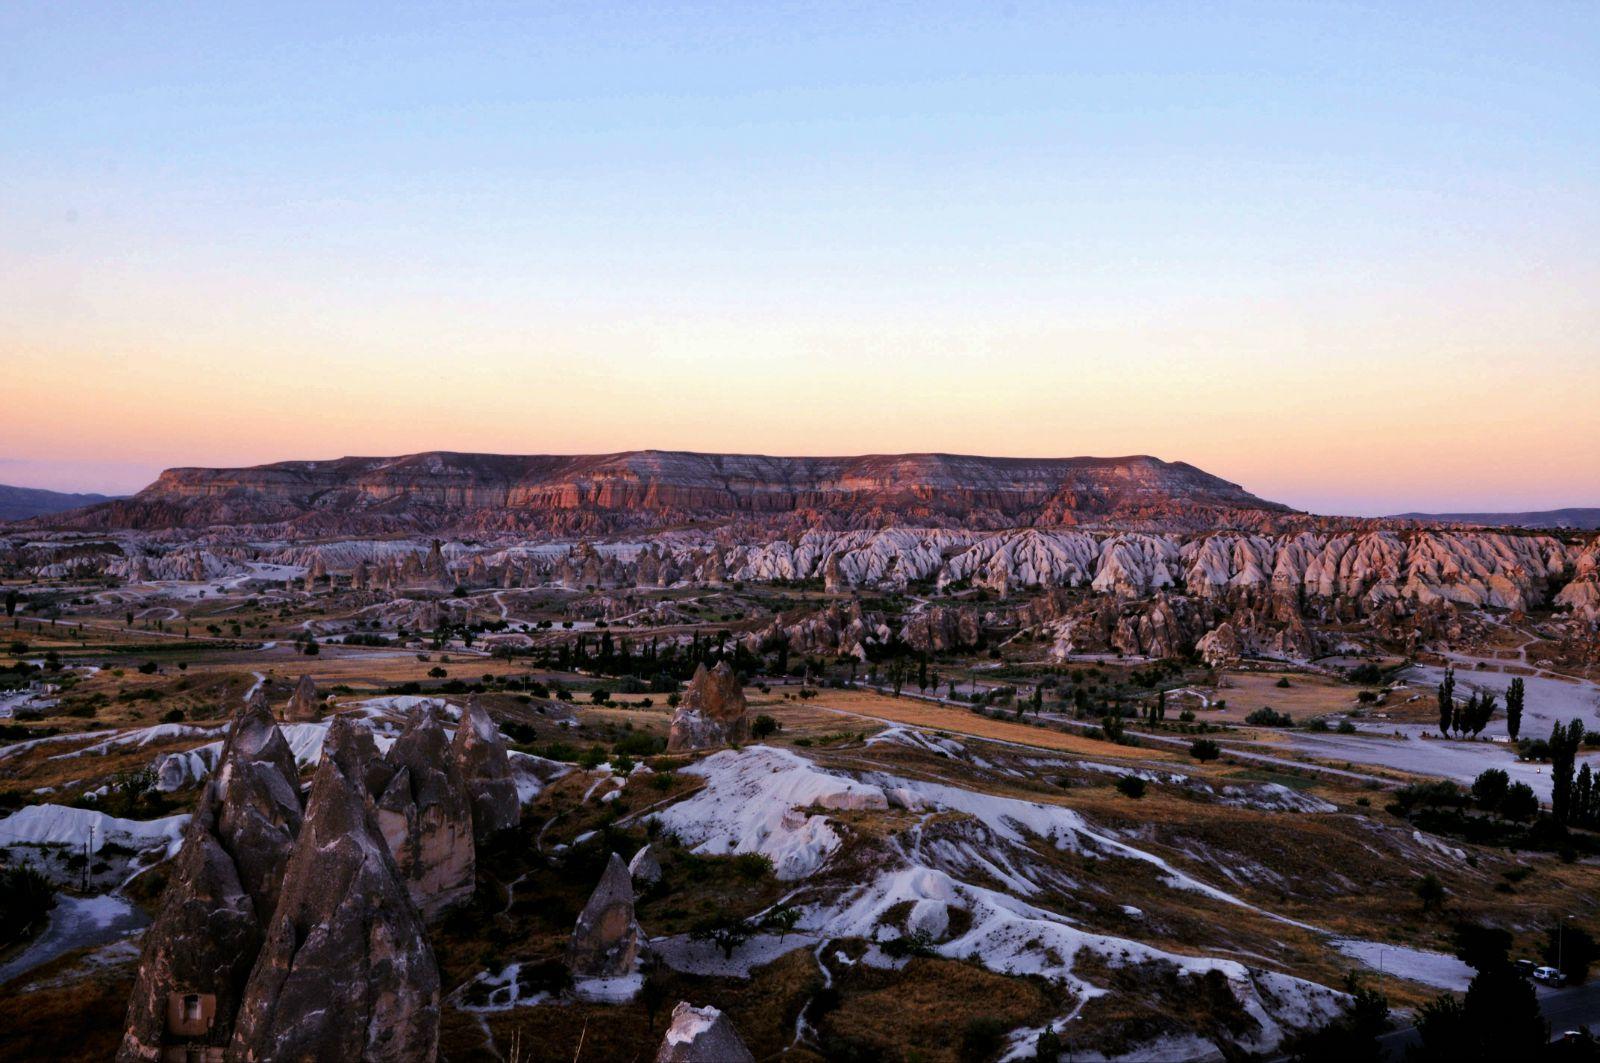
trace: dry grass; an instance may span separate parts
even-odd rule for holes
[[[969,711],[908,698],[900,698],[868,692],[826,690],[800,707],[807,710],[832,712],[843,721],[852,717],[874,723],[900,723],[953,734],[970,736],[1103,759],[1126,760],[1132,755],[1130,748],[1048,728],[985,717]],[[1167,762],[1179,759],[1179,754],[1163,749],[1139,748],[1137,760]],[[775,703],[764,703],[760,711],[770,712],[787,726],[788,703],[779,700]],[[856,725],[842,721],[838,726],[857,730]]]
[[[1295,672],[1226,672],[1214,696],[1227,701],[1227,708],[1220,710],[1203,710],[1197,715],[1208,722],[1240,723],[1252,711],[1269,706],[1281,712],[1287,712],[1298,722],[1333,713],[1344,712],[1357,707],[1356,688],[1345,682],[1324,677]],[[1276,686],[1285,678],[1291,684],[1287,688]]]

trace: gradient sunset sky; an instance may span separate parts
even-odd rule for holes
[[[1192,463],[1273,499],[1325,513],[1600,505],[1600,3],[571,5],[3,4],[0,17],[0,483],[126,493],[164,468],[446,449],[528,453],[658,448],[824,454],[934,450],[1004,455],[1151,454]]]

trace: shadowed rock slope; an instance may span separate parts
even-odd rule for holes
[[[229,1057],[241,1060],[350,1059],[406,1061],[433,1059],[437,1052],[440,989],[437,966],[418,911],[375,824],[363,784],[346,776],[333,756],[324,757],[313,782],[300,840],[285,872],[281,899],[244,994]]]

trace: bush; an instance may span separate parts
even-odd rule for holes
[[[781,730],[781,726],[775,718],[766,714],[761,714],[756,717],[751,726],[751,734],[753,738],[762,739],[770,736]]]
[[[1291,687],[1290,680],[1286,677],[1281,677],[1274,685],[1278,688],[1282,688],[1286,689]]]
[[[1220,754],[1220,748],[1216,742],[1208,739],[1198,739],[1192,743],[1189,750],[1190,754],[1194,759],[1203,763],[1209,761],[1217,759]]]
[[[161,722],[166,723],[177,723],[182,722],[186,718],[184,710],[178,708],[174,708],[165,713],[161,718]]]
[[[1134,799],[1140,799],[1145,795],[1147,788],[1145,780],[1135,775],[1124,775],[1117,780],[1116,789],[1125,796]]]
[[[1264,706],[1246,715],[1244,722],[1251,726],[1274,727],[1292,727],[1294,723],[1293,718],[1286,713],[1281,713],[1269,706]]]
[[[1000,1020],[989,1016],[968,1021],[963,1031],[958,1051],[958,1059],[963,1063],[985,1063],[999,1053],[1003,1045],[1007,1025]]]
[[[15,867],[0,869],[0,947],[18,941],[42,924],[46,914],[55,904],[55,890],[48,880],[27,864]]]
[[[1356,728],[1353,722],[1349,720],[1343,720],[1336,726],[1337,733],[1342,734],[1352,734],[1356,733]]]
[[[148,675],[155,674],[159,669],[158,663],[152,660],[145,662],[139,666],[138,671],[142,674]]]
[[[1509,786],[1509,775],[1502,769],[1488,769],[1481,773],[1472,784],[1471,791],[1473,799],[1480,809],[1491,811],[1498,809],[1506,796]]]

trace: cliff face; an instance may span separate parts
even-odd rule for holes
[[[346,458],[324,462],[288,462],[242,469],[171,469],[138,495],[75,513],[63,521],[75,527],[166,528],[229,524],[281,524],[325,530],[449,525],[481,529],[603,530],[738,519],[812,527],[864,527],[913,522],[991,527],[1145,521],[1204,526],[1234,514],[1257,518],[1291,512],[1191,466],[1148,457],[1032,459],[927,454],[805,458],[639,451],[597,456],[509,456],[433,452],[394,458]]]

